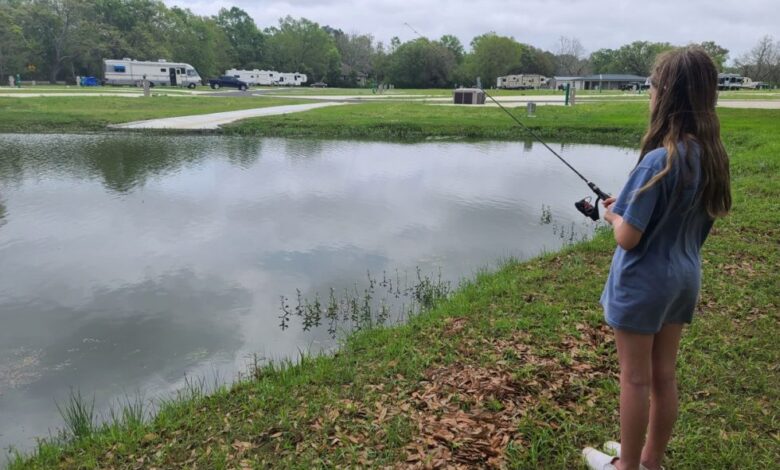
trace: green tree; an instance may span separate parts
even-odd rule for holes
[[[590,67],[594,73],[600,74],[603,73],[615,73],[620,72],[620,65],[618,62],[618,53],[616,50],[604,48],[595,51],[589,56]]]
[[[33,53],[41,59],[41,68],[45,70],[51,83],[55,83],[60,76],[63,68],[77,57],[79,43],[85,40],[85,31],[84,24],[86,16],[87,4],[81,0],[35,0],[28,5],[26,15],[25,35],[29,38],[35,38],[31,42]]]
[[[288,16],[279,20],[279,26],[275,28],[269,28],[265,31],[268,37],[266,43],[270,62],[276,70],[287,72],[301,72],[310,76],[310,81],[315,81],[340,77],[340,56],[333,39],[327,32],[316,23],[304,18],[296,19]]]
[[[518,63],[509,73],[514,74],[539,74],[545,76],[552,76],[555,71],[555,57],[552,53],[541,50],[529,45],[521,44],[523,47]]]
[[[720,46],[713,41],[704,41],[698,45],[704,49],[712,59],[716,66],[719,72],[721,72],[727,59],[729,54],[729,50]]]
[[[658,54],[674,47],[668,43],[652,43],[645,41],[635,41],[628,45],[622,46],[618,51],[618,60],[623,69],[622,73],[630,73],[642,76],[646,76],[650,75],[652,67]]]
[[[216,18],[216,22],[230,41],[233,64],[242,69],[251,69],[259,67],[263,62],[264,36],[258,29],[253,19],[243,10],[237,7],[233,7],[229,9],[222,8]]]
[[[455,59],[453,53],[446,47],[438,42],[432,42],[425,38],[421,38],[401,44],[388,58],[388,62],[385,79],[396,86],[406,88],[445,87],[452,83],[452,75],[455,65]]]
[[[674,47],[668,43],[653,43],[645,41],[635,41],[630,44],[624,45],[617,50],[609,49],[600,49],[591,54],[590,59],[590,63],[594,73],[614,73],[633,74],[641,76],[648,76],[651,72],[652,67],[658,54]]]
[[[523,55],[527,53],[527,47],[519,43],[510,37],[500,36],[492,32],[475,37],[471,42],[472,52],[467,55],[457,75],[459,83],[476,83],[476,78],[480,77],[484,87],[494,86],[497,77],[509,74],[511,71],[520,72],[522,66],[521,62]]]
[[[465,55],[465,51],[463,45],[457,37],[453,35],[443,35],[438,42],[451,51],[457,64],[461,64]]]
[[[224,31],[220,28],[215,19],[196,15],[189,10],[173,7],[170,11],[169,16],[173,23],[167,33],[167,38],[171,45],[171,60],[179,62],[186,62],[194,66],[203,77],[220,75],[233,65],[230,57],[224,53],[230,46],[230,42]]]
[[[26,51],[23,29],[19,23],[18,10],[10,8],[10,5],[0,4],[0,80],[5,81],[7,74],[15,74],[21,72],[24,66]]]
[[[119,58],[128,57],[140,60],[156,60],[170,55],[170,45],[165,41],[161,40],[173,23],[170,20],[169,11],[162,2],[153,0],[94,0],[92,3],[94,12],[93,21],[102,24],[103,37],[99,38],[104,42],[107,58]]]
[[[374,57],[376,53],[373,36],[369,35],[351,34],[346,34],[339,30],[326,27],[324,29],[334,38],[334,42],[338,50],[341,61],[341,71],[342,79],[340,84],[343,86],[356,86],[358,76],[361,75],[367,77],[373,74]]]

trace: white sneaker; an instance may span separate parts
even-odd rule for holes
[[[620,457],[621,447],[620,443],[613,441],[608,441],[603,445],[604,452],[608,454],[616,457]]]
[[[608,441],[604,443],[603,449],[606,453],[615,457],[620,457],[621,453],[621,447],[620,443],[613,441]],[[647,470],[647,468],[640,464],[640,470]],[[661,470],[664,470],[664,467],[661,467]]]
[[[590,447],[586,447],[582,453],[584,458],[590,470],[616,470],[616,468],[612,462],[616,458]]]

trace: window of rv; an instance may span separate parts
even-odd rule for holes
[[[197,75],[195,70],[193,69],[187,69],[187,76],[191,76],[189,77],[195,76]]]
[[[115,65],[113,66],[114,72],[118,72],[122,73],[126,72],[126,70],[125,65]]]
[[[168,70],[165,68],[161,68],[161,70],[160,68],[161,72],[165,72]]]

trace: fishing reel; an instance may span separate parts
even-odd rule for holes
[[[611,196],[605,193],[597,186],[593,182],[588,182],[588,186],[593,190],[596,195],[595,201],[591,204],[592,197],[588,196],[579,201],[575,202],[575,208],[587,217],[591,218],[594,221],[598,221],[600,216],[599,215],[598,204],[600,200],[606,200]]]
[[[599,217],[598,203],[600,199],[598,196],[595,203],[591,203],[592,197],[588,196],[579,201],[575,202],[575,208],[587,217],[591,218],[594,221],[598,221],[600,216]]]

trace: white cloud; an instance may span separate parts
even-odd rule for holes
[[[305,18],[349,32],[370,33],[378,40],[386,43],[395,35],[404,41],[415,38],[415,33],[403,23],[407,22],[424,36],[437,38],[444,34],[455,34],[466,45],[477,35],[490,31],[512,36],[520,41],[554,52],[559,36],[577,37],[589,52],[604,47],[615,48],[636,40],[663,41],[681,45],[693,42],[712,40],[731,51],[730,59],[743,55],[765,34],[780,36],[780,11],[775,0],[751,0],[715,2],[699,0],[681,2],[677,0],[621,0],[609,3],[579,0],[527,0],[511,2],[492,0],[417,1],[413,3],[397,0],[356,1],[349,0],[254,1],[244,0],[165,0],[166,4],[189,8],[195,13],[210,15],[235,5],[247,11],[261,28],[276,25],[279,18],[288,15]]]

